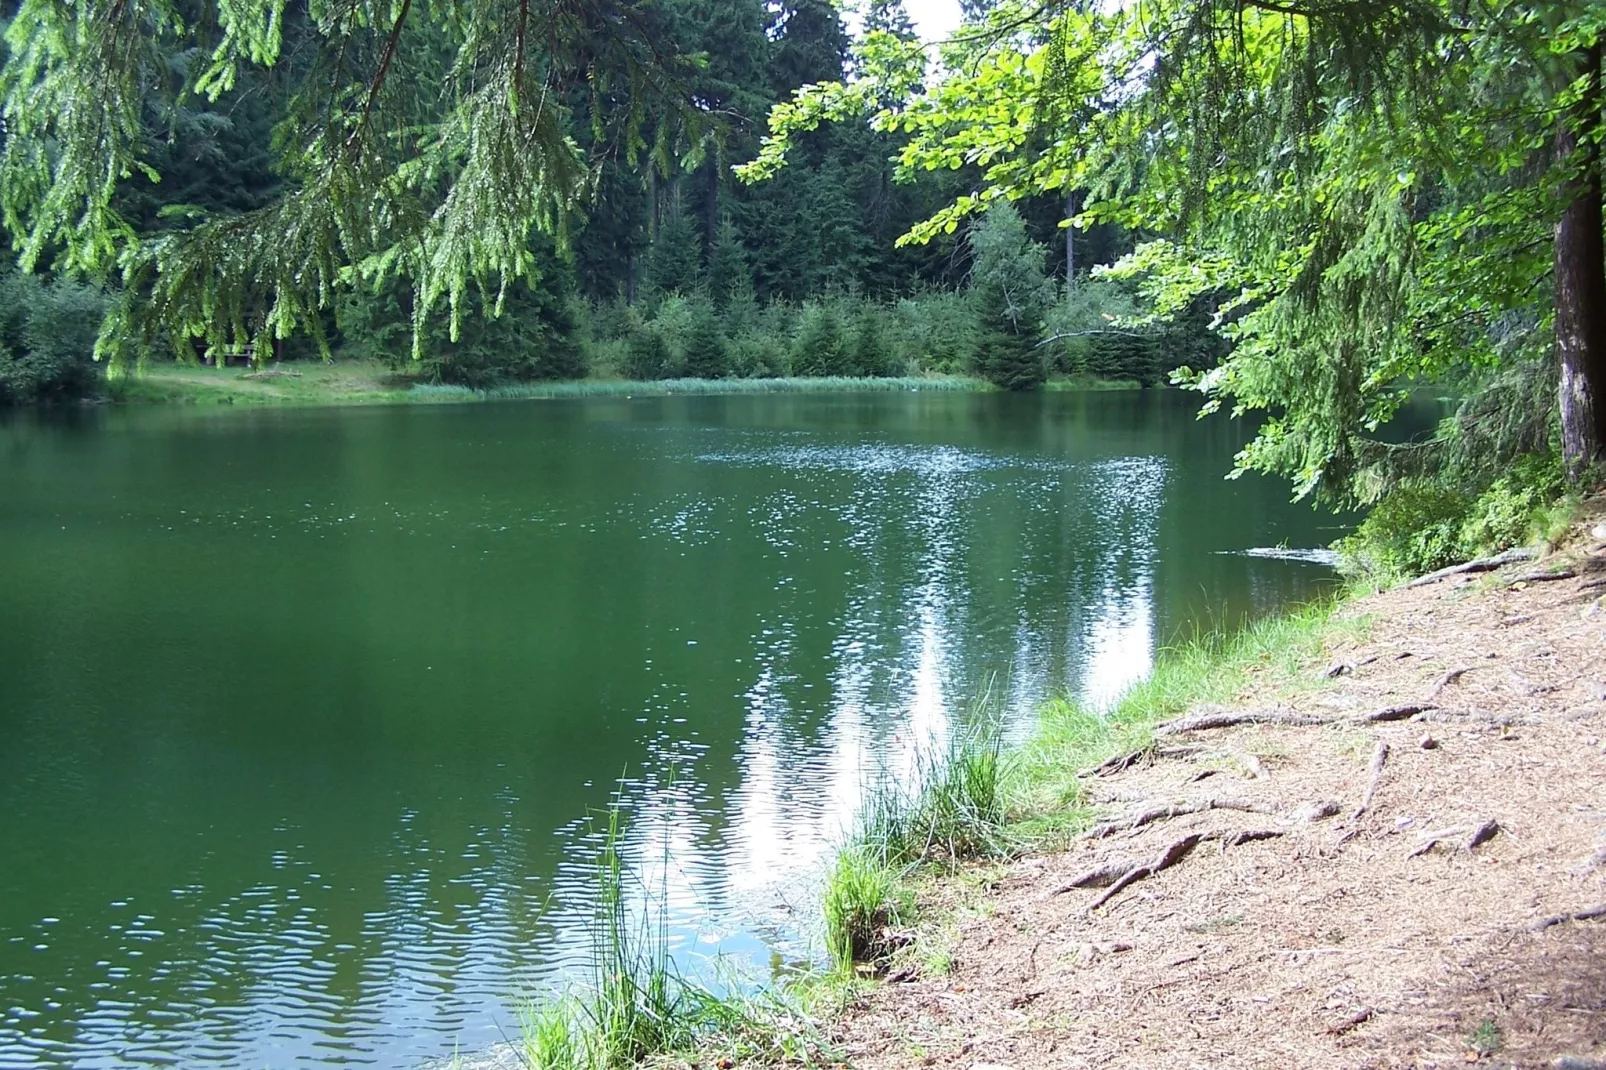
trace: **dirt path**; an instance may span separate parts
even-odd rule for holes
[[[1018,861],[966,912],[948,975],[879,985],[839,1022],[837,1041],[857,1069],[944,1067],[977,1070],[1101,1067],[1440,1067],[1457,1065],[1606,1067],[1606,608],[1606,548],[1588,542],[1544,562],[1372,596],[1349,610],[1373,619],[1364,641],[1330,649],[1331,684],[1290,699],[1247,692],[1232,709],[1289,721],[1189,731],[1183,723],[1162,737],[1166,755],[1087,782],[1111,823],[1064,853]],[[1572,578],[1521,580],[1525,574],[1565,568]],[[1600,908],[1600,921],[1567,917]]]

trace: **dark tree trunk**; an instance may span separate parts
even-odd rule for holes
[[[720,170],[716,160],[717,150],[710,148],[708,158],[705,163],[704,194],[704,242],[703,255],[705,265],[711,263],[712,254],[718,233],[720,204]]]
[[[1584,64],[1593,86],[1575,114],[1564,122],[1557,138],[1558,155],[1571,162],[1570,177],[1562,189],[1568,200],[1556,229],[1555,266],[1557,343],[1560,366],[1560,406],[1564,460],[1570,476],[1576,479],[1600,454],[1606,439],[1606,244],[1603,240],[1602,191],[1599,150],[1592,135],[1600,121],[1601,50],[1598,44],[1585,53]]]
[[[656,166],[649,161],[647,176],[649,211],[648,218],[648,239],[649,243],[656,241],[661,220],[660,201],[658,187]]]

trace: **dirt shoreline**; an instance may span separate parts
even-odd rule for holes
[[[906,969],[860,996],[828,1027],[840,1056],[862,1070],[1074,1070],[1085,1067],[1446,1067],[1452,1065],[1606,1067],[1606,566],[1606,547],[1589,536],[1544,560],[1358,599],[1340,613],[1370,619],[1367,629],[1334,629],[1335,644],[1306,673],[1323,685],[1287,693],[1251,684],[1228,708],[1192,711],[1162,737],[1160,754],[1086,781],[1109,826],[1064,850],[969,874],[987,888],[965,897],[958,881],[939,882],[930,906],[956,922],[949,972],[928,976]],[[1188,717],[1224,712],[1259,714],[1260,723],[1190,730]],[[1581,533],[1606,516],[1606,501],[1595,501]]]

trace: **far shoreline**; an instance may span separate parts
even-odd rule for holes
[[[510,400],[541,400],[600,397],[720,396],[825,393],[956,392],[996,393],[1000,390],[976,376],[816,377],[632,380],[600,378],[525,382],[477,389],[455,384],[429,383],[377,361],[304,362],[277,363],[266,367],[209,367],[196,364],[166,363],[109,375],[98,404],[125,406],[307,407],[361,405],[441,404]],[[1144,388],[1137,380],[1053,379],[1043,386],[1045,392],[1131,390]]]

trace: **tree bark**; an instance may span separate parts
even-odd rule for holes
[[[705,266],[710,264],[714,247],[718,236],[720,205],[720,182],[721,172],[716,159],[718,151],[711,147],[705,165],[704,207],[703,262]]]
[[[1078,214],[1076,192],[1069,189],[1066,194],[1066,217],[1068,222],[1065,235],[1066,271],[1066,290],[1068,302],[1074,293],[1076,285],[1075,272],[1074,238],[1075,228],[1068,223]]]
[[[1557,137],[1556,151],[1570,169],[1562,190],[1567,202],[1556,228],[1555,251],[1556,324],[1560,377],[1560,409],[1564,459],[1570,478],[1577,479],[1588,465],[1598,458],[1606,441],[1606,243],[1603,239],[1602,190],[1600,156],[1594,133],[1601,120],[1601,48],[1598,43],[1583,54],[1583,69],[1591,81],[1591,88],[1572,115],[1564,119]]]

